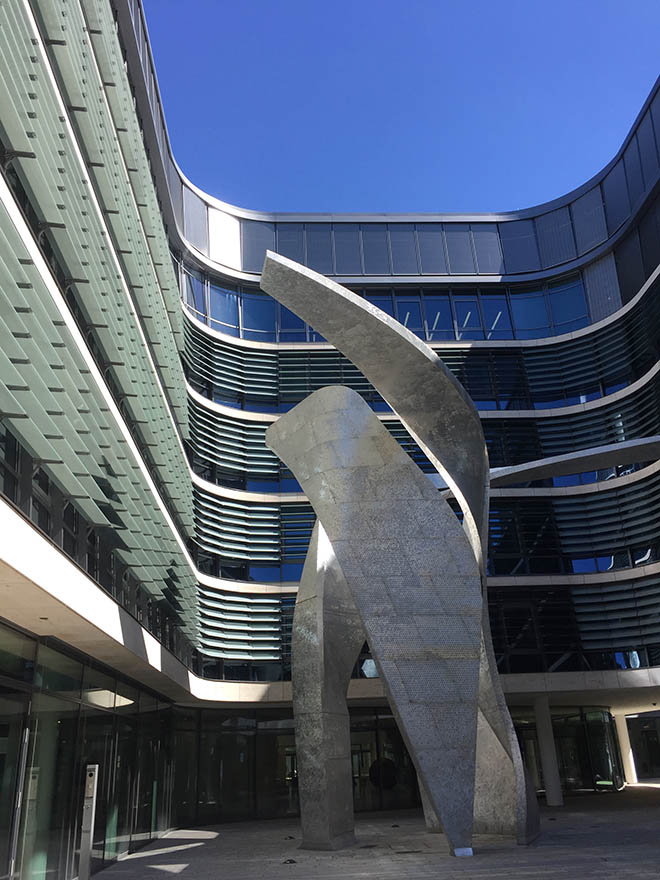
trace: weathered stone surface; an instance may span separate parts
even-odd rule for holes
[[[346,693],[352,670],[365,638],[363,627],[350,591],[322,525],[317,521],[313,531],[297,597],[292,630],[292,676],[294,715],[296,720],[296,746],[302,833],[302,848],[331,850],[354,844],[353,791],[350,745],[350,725],[346,701]]]
[[[392,709],[422,783],[453,850],[463,854],[471,849],[482,604],[480,571],[471,546],[454,513],[356,392],[340,387],[328,387],[314,393],[268,428],[266,442],[295,474],[325,529],[356,605]],[[339,504],[363,508],[372,533],[368,540],[354,527],[355,515],[345,520],[337,514]],[[414,513],[417,505],[425,523],[425,539],[411,539],[402,523],[402,510]],[[433,601],[421,606],[418,585],[423,576]],[[379,578],[381,601],[363,586],[372,577]]]
[[[484,606],[487,610],[484,554],[487,541],[489,474],[487,453],[478,412],[466,392],[431,349],[397,321],[342,286],[286,258],[267,252],[262,275],[261,287],[311,325],[350,359],[388,402],[452,490],[463,512],[464,526],[481,569]],[[538,835],[538,809],[535,797],[531,797],[518,744],[496,670],[487,611],[484,611],[482,634],[479,705],[483,720],[478,737],[484,740],[484,749],[478,747],[476,817],[484,828],[489,816],[499,815],[493,831],[505,829],[516,836],[519,843],[528,843]],[[411,516],[401,525],[411,537],[423,537],[423,524]],[[496,773],[502,783],[496,791],[490,784],[495,758],[503,763]],[[495,736],[503,750],[494,753],[488,743]],[[363,480],[362,474],[355,473],[354,480]]]

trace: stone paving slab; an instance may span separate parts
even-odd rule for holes
[[[382,813],[356,817],[357,847],[335,852],[322,853],[299,850],[300,832],[298,820],[269,820],[174,831],[103,871],[98,880],[165,880],[164,875],[178,875],[184,880],[378,880],[448,880],[529,878],[533,880],[575,880],[629,878],[660,880],[660,787],[639,785],[620,793],[605,793],[570,797],[563,809],[542,809],[541,836],[531,847],[517,847],[513,841],[489,836],[475,836],[475,856],[462,860],[449,856],[443,835],[426,833],[421,812]]]

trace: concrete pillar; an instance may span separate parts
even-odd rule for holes
[[[545,788],[546,802],[548,806],[563,806],[563,798],[561,786],[548,697],[546,694],[535,697],[534,706],[538,744]]]
[[[625,714],[615,714],[614,717],[622,760],[625,780],[627,784],[636,784],[638,781],[633,753],[629,737],[629,733]]]

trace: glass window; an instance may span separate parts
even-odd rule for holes
[[[512,294],[510,299],[514,325],[517,339],[536,338],[550,335],[550,329],[544,292],[540,291],[526,294]]]
[[[596,186],[571,204],[571,210],[578,252],[582,254],[604,240],[607,236],[604,211],[600,187]]]
[[[481,305],[484,323],[485,339],[509,339],[513,337],[507,301],[506,297],[498,295],[482,294],[481,299]]]
[[[275,341],[276,331],[276,303],[272,298],[262,295],[244,294],[242,298],[242,334],[243,338],[265,341]]]
[[[469,296],[453,296],[456,319],[456,338],[460,340],[463,339],[483,339],[484,335],[479,312],[478,300],[476,294]]]
[[[434,341],[455,339],[454,327],[449,299],[449,295],[427,295],[423,298],[426,315],[428,336],[429,340]]]
[[[637,145],[637,138],[633,137],[630,142],[624,153],[624,163],[631,205],[635,206],[643,194],[645,189],[639,152]]]
[[[591,573],[597,571],[597,564],[595,558],[575,558],[571,560],[573,574],[574,573]]]
[[[468,224],[457,223],[445,224],[445,234],[450,274],[474,274],[475,268]]]
[[[397,316],[401,324],[419,336],[424,337],[422,314],[420,301],[418,296],[396,296]]]
[[[203,253],[208,254],[208,223],[206,203],[195,193],[184,186],[183,193],[184,219],[184,229],[186,238]]]
[[[299,263],[304,263],[303,229],[303,225],[299,223],[279,223],[277,226],[277,243],[278,253]]]
[[[394,312],[391,294],[383,292],[382,294],[374,295],[369,295],[365,297],[367,301],[371,303],[385,312],[394,318]]]
[[[393,273],[403,275],[418,274],[419,270],[413,224],[390,224],[389,228],[392,259]]]
[[[542,264],[545,268],[576,258],[576,251],[570,214],[566,206],[550,212],[536,218],[536,228]]]
[[[331,225],[322,223],[306,223],[307,251],[307,265],[315,271],[326,274],[331,274],[333,270],[331,236]]]
[[[242,244],[242,262],[243,270],[249,272],[261,272],[263,266],[266,250],[275,250],[275,224],[258,221],[241,220]]]
[[[199,273],[184,267],[183,276],[183,296],[185,304],[203,316],[206,316],[205,286],[203,276]]]
[[[238,336],[238,295],[236,291],[211,284],[209,294],[211,325],[216,329],[234,336]]]
[[[23,681],[31,681],[34,668],[34,659],[36,643],[31,639],[9,628],[0,625],[0,673],[6,676]]]
[[[646,185],[646,189],[650,189],[653,182],[656,179],[658,171],[658,158],[652,122],[650,112],[647,112],[639,124],[637,131],[637,137],[644,180]]]
[[[630,206],[623,161],[619,160],[602,182],[602,189],[605,206],[608,230],[610,235],[620,226],[630,213]]]
[[[481,274],[501,274],[504,270],[498,230],[496,224],[487,224],[471,224],[471,230],[477,262],[477,271]]]
[[[337,223],[334,227],[334,236],[336,271],[337,275],[355,275],[362,274],[359,234],[359,224]]]
[[[114,678],[92,667],[87,666],[84,671],[82,698],[85,702],[93,706],[108,709],[113,709],[115,702],[115,690],[116,684]]]
[[[533,220],[518,220],[499,224],[500,234],[506,269],[507,273],[514,273],[541,269],[534,228]]]
[[[386,234],[386,224],[362,224],[362,234],[365,273],[374,275],[389,274],[390,270]]]
[[[35,684],[46,690],[59,692],[63,695],[80,698],[83,668],[81,663],[67,656],[44,645],[40,645],[38,652],[38,664]]]
[[[553,323],[559,332],[567,332],[585,326],[587,322],[587,307],[583,287],[580,279],[560,285],[550,287],[549,292],[550,307]]]
[[[417,232],[422,274],[447,274],[447,269],[444,246],[442,224],[424,223],[426,224],[417,224]]]
[[[306,341],[306,325],[304,321],[284,306],[280,305],[280,330],[279,337],[280,341]]]

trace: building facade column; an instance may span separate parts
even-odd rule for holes
[[[546,802],[548,806],[563,806],[563,796],[562,792],[548,696],[540,695],[535,698],[534,706],[538,744],[544,783]]]
[[[621,713],[613,716],[615,723],[624,772],[624,776],[626,784],[636,784],[638,781],[633,753],[630,741],[626,718],[625,714]]]

